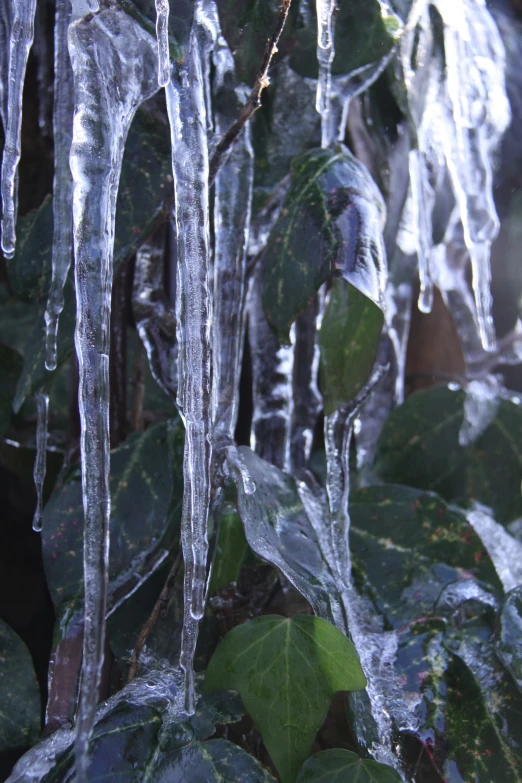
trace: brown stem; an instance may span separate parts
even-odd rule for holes
[[[262,65],[249,98],[241,110],[239,116],[224,134],[218,143],[211,158],[209,166],[209,185],[212,185],[228,151],[236,140],[247,122],[254,113],[261,105],[261,95],[264,88],[268,86],[269,82],[268,72],[273,58],[278,50],[277,46],[285,24],[292,0],[282,0],[279,16],[275,29],[267,43]]]
[[[148,637],[160,614],[165,612],[173,588],[175,584],[175,580],[182,561],[182,552],[180,548],[168,576],[164,586],[148,619],[142,629],[139,635],[133,652],[129,662],[128,682],[131,682],[137,672],[140,656],[144,645]]]

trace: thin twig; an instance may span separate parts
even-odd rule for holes
[[[209,165],[209,185],[212,185],[221,166],[224,161],[224,157],[241,132],[248,120],[261,105],[261,93],[269,83],[268,73],[273,57],[277,53],[279,40],[285,25],[291,3],[291,0],[282,0],[278,21],[275,29],[267,44],[262,65],[251,93],[246,103],[241,110],[239,116],[224,134],[216,146]]]
[[[137,672],[140,656],[145,643],[149,635],[159,616],[165,612],[172,590],[174,586],[176,577],[182,562],[182,553],[181,547],[171,568],[163,588],[148,619],[142,629],[137,640],[135,647],[129,662],[128,682],[131,682]]]

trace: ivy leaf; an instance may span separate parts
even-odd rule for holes
[[[314,529],[299,496],[295,480],[273,465],[262,459],[246,447],[240,447],[239,452],[250,477],[255,484],[256,491],[251,493],[246,490],[240,475],[237,476],[238,510],[243,523],[248,544],[257,555],[278,567],[295,587],[309,602],[318,615],[336,624],[336,618],[340,618],[340,594]]]
[[[422,616],[433,615],[443,588],[459,580],[465,583],[475,579],[494,593],[502,593],[501,583],[480,539],[459,509],[449,506],[436,495],[401,486],[385,485],[371,487],[353,492],[350,499],[350,540],[354,561],[354,574],[356,582],[390,626],[397,628]]]
[[[248,546],[245,536],[243,525],[235,507],[228,503],[224,508],[221,517],[218,536],[216,544],[216,552],[209,591],[209,595],[214,595],[221,587],[237,580]]]
[[[444,385],[413,394],[400,406],[393,411],[384,426],[374,469],[384,480],[435,491],[447,500],[467,506],[473,499],[493,509],[495,518],[505,525],[522,515],[522,497],[520,489],[522,476],[522,408],[511,402],[500,400],[495,418],[482,434],[467,446],[459,445],[459,434],[464,418],[465,391],[454,391]]]
[[[501,660],[512,675],[520,691],[522,691],[522,585],[509,592],[505,598],[499,614],[499,621],[496,633],[496,650]]]
[[[135,433],[111,454],[110,599],[113,605],[122,601],[154,568],[171,544],[179,519],[182,495],[183,428],[180,420],[167,424],[161,423],[148,428],[144,433]],[[47,579],[53,602],[57,611],[67,606],[71,609],[77,606],[83,595],[83,511],[80,472],[76,470],[60,485],[56,487],[44,510],[42,537],[43,556]]]
[[[321,326],[318,339],[320,351],[320,374],[325,414],[330,414],[343,405],[353,400],[369,379],[376,360],[384,318],[383,313],[374,302],[343,279],[334,279]]]
[[[16,351],[0,342],[0,435],[3,434],[9,425],[12,411],[12,401],[15,393],[17,381],[23,365],[23,359]]]
[[[264,743],[277,769],[283,783],[293,783],[299,768],[310,752],[316,734],[326,717],[330,700],[337,691],[364,689],[366,682],[355,647],[343,634],[327,622],[317,617],[302,615],[291,618],[267,615],[255,619],[236,627],[226,635],[216,650],[207,670],[205,685],[208,690],[233,689],[239,692],[246,708],[260,732]]]
[[[0,620],[0,752],[21,749],[34,744],[40,732],[40,717],[41,707],[40,692],[30,653],[22,640],[4,621]]]
[[[354,753],[343,749],[332,749],[315,754],[307,760],[299,772],[296,783],[401,783],[401,777],[393,768],[369,759],[362,759]]]
[[[304,310],[323,282],[333,277],[342,277],[382,309],[384,288],[386,281],[386,262],[382,236],[385,212],[381,195],[365,167],[341,146],[338,151],[315,149],[294,159],[292,184],[280,216],[271,232],[260,262],[264,267],[263,306],[269,323],[281,342],[289,343],[289,329],[296,316]]]

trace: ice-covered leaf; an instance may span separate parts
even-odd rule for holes
[[[0,342],[0,435],[4,433],[9,424],[12,411],[12,405],[17,383],[23,364],[23,359],[15,350]]]
[[[307,760],[299,772],[296,783],[400,783],[401,777],[393,768],[370,759],[363,759],[353,752],[343,749],[332,749],[315,754]]]
[[[354,563],[355,581],[391,626],[396,628],[419,617],[434,614],[437,602],[444,587],[458,580],[478,580],[494,592],[501,592],[501,583],[481,541],[461,511],[448,505],[437,495],[401,486],[381,485],[352,492],[350,500],[350,540]]]
[[[382,309],[386,275],[386,262],[382,239],[382,231],[385,211],[381,196],[365,167],[342,146],[336,151],[315,149],[295,159],[292,166],[293,174],[292,184],[279,218],[270,234],[261,262],[265,264],[263,304],[268,321],[282,342],[288,342],[290,325],[297,315],[304,310],[322,283],[333,277],[342,277]]]
[[[50,280],[51,268],[50,262],[52,245],[53,221],[52,196],[47,196],[39,208],[18,219],[17,226],[17,242],[14,256],[7,261],[9,280],[15,295],[20,299],[33,302],[42,301],[46,298]]]
[[[40,692],[30,653],[22,640],[6,623],[0,619],[0,751],[22,749],[33,744],[39,735],[41,706]]]
[[[496,634],[496,647],[498,655],[504,664],[511,673],[520,690],[522,691],[522,585],[509,592],[505,598],[499,614],[498,628]]]
[[[219,588],[231,582],[236,582],[248,547],[242,522],[234,506],[227,504],[223,510],[220,523],[210,588],[210,595],[214,594]]]
[[[374,469],[384,480],[435,491],[447,500],[466,505],[472,500],[476,500],[493,509],[496,521],[506,524],[522,515],[522,497],[520,488],[522,475],[522,407],[508,401],[500,400],[496,414],[483,433],[465,447],[459,444],[459,435],[464,419],[466,392],[442,386],[412,394],[404,403],[392,412],[384,427]]]
[[[300,615],[290,618],[268,615],[250,621],[234,628],[220,643],[208,667],[205,683],[208,690],[220,688],[233,689],[239,692],[246,708],[260,732],[264,743],[284,783],[293,783],[298,770],[310,752],[316,733],[325,719],[331,698],[338,691],[350,691],[364,689],[366,682],[355,647],[343,634],[327,622],[317,617]]]
[[[391,4],[384,0],[339,0],[335,17],[335,55],[332,65],[332,75],[348,74],[362,69],[366,71],[382,62],[390,53],[399,39],[402,27],[400,18],[392,11]],[[317,78],[318,72],[316,51],[317,43],[317,25],[315,13],[310,17],[310,23],[298,29],[295,34],[296,44],[290,59],[291,66],[303,76]]]
[[[182,493],[182,477],[183,427],[178,420],[167,424],[154,425],[141,434],[133,434],[111,456],[111,531],[110,592],[112,604],[122,601],[150,571],[171,543],[179,521]],[[44,563],[49,587],[56,609],[74,605],[81,599],[83,592],[83,513],[80,474],[77,470],[55,489],[44,511],[42,538]]]
[[[243,523],[248,544],[256,554],[279,568],[289,580],[309,602],[318,615],[334,622],[339,616],[341,601],[339,591],[320,546],[317,536],[300,498],[295,480],[273,465],[260,458],[247,447],[241,447],[239,451],[249,477],[255,486],[255,491],[237,475],[238,509]]]
[[[334,279],[319,333],[321,386],[325,414],[331,414],[342,405],[351,402],[368,381],[376,360],[384,318],[383,312],[374,302],[343,279]]]

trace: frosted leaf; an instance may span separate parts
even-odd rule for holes
[[[464,419],[459,434],[459,445],[463,447],[469,446],[472,442],[478,439],[492,423],[496,417],[500,401],[500,380],[494,376],[489,376],[482,380],[471,381],[466,387],[466,396],[464,402]]]
[[[474,579],[461,579],[446,586],[442,591],[436,605],[436,611],[453,613],[464,603],[470,601],[477,601],[496,610],[498,607],[498,602],[495,596],[491,593],[487,591]]]
[[[522,544],[510,535],[503,526],[496,522],[490,509],[476,502],[467,515],[467,519],[481,539],[494,565],[505,591],[507,592],[522,584]]]

